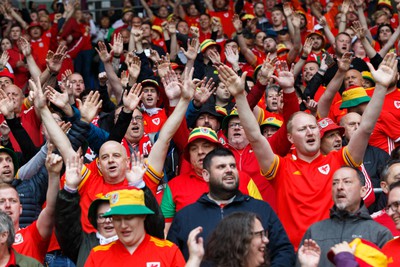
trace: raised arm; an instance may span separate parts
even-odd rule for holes
[[[114,91],[116,98],[118,102],[121,100],[123,89],[121,82],[114,70],[113,66],[111,62],[112,57],[111,56],[112,49],[109,54],[107,50],[107,48],[104,42],[99,42],[98,45],[99,49],[95,48],[100,58],[104,64],[104,67],[109,81],[112,89]],[[122,38],[119,32],[118,35],[115,39],[114,37],[114,42],[118,43],[118,38]],[[115,47],[118,44],[114,44]]]
[[[27,62],[27,66],[32,78],[36,80],[41,75],[41,71],[37,65],[31,53],[31,47],[30,43],[25,39],[26,38],[20,37],[17,42],[18,47],[19,49],[25,57]]]
[[[351,27],[352,29],[355,33],[358,39],[360,39],[365,50],[367,55],[370,59],[374,57],[377,53],[375,49],[372,46],[370,42],[371,41],[366,38],[366,33],[367,31],[361,23],[360,21],[354,21],[352,26]]]
[[[352,57],[351,59],[352,53],[348,52],[343,54],[342,59],[338,59],[338,69],[335,75],[328,85],[325,91],[322,95],[318,102],[318,107],[317,112],[320,118],[324,118],[328,116],[331,105],[335,95],[338,91],[342,85],[345,74],[349,68],[351,63]]]
[[[300,27],[300,19],[301,15],[295,12],[290,20],[293,27],[293,31],[289,32],[293,45],[293,46],[289,51],[287,59],[287,63],[289,66],[295,61],[301,50],[301,46],[302,46],[301,42]]]
[[[45,164],[48,172],[48,178],[49,180],[47,193],[46,198],[46,206],[41,212],[37,220],[37,227],[40,234],[44,239],[50,238],[52,233],[55,220],[56,199],[59,188],[60,173],[63,163],[61,156],[52,153],[53,149],[53,145],[49,145]]]
[[[388,53],[385,57],[377,70],[369,63],[367,63],[371,73],[373,76],[376,83],[374,93],[363,114],[359,128],[355,132],[348,145],[348,150],[353,159],[356,164],[362,163],[365,151],[371,134],[382,109],[384,99],[389,85],[396,79],[397,71],[397,64],[396,55],[393,53]]]
[[[184,116],[189,103],[193,96],[196,86],[192,80],[193,68],[189,70],[185,68],[183,79],[183,85],[179,82],[175,72],[169,71],[163,79],[163,83],[165,87],[166,93],[170,101],[170,106],[176,105],[174,110],[165,123],[160,131],[158,139],[152,148],[148,158],[149,165],[157,172],[161,173],[163,168],[164,163],[169,144],[173,136],[178,129]],[[170,100],[176,99],[180,94],[180,98],[178,104]]]
[[[225,65],[221,65],[218,69],[220,79],[226,86],[230,92],[235,98],[240,120],[249,141],[254,151],[262,171],[267,171],[273,163],[275,156],[269,143],[261,133],[257,122],[248,104],[245,93],[244,87],[246,72],[240,77],[230,68]]]
[[[339,33],[344,32],[345,28],[346,30],[347,22],[347,14],[350,8],[350,4],[351,4],[350,0],[344,0],[341,6],[341,17],[339,25]]]
[[[364,0],[352,0],[352,1],[354,4],[357,12],[358,18],[363,28],[365,29],[366,35],[368,38],[368,39],[372,41],[373,39],[373,38],[369,30],[367,20],[364,13],[364,7],[363,9]]]
[[[56,146],[63,158],[66,159],[72,157],[77,153],[73,149],[69,140],[63,131],[58,125],[54,119],[47,105],[47,99],[43,93],[41,85],[39,80],[36,84],[31,80],[29,80],[29,84],[31,89],[34,93],[34,106],[38,111],[42,119],[42,121],[47,130],[51,140]]]
[[[257,62],[257,58],[254,54],[248,47],[242,33],[243,33],[243,26],[241,21],[238,15],[236,13],[233,17],[233,24],[236,30],[236,31],[238,42],[241,52],[249,64],[255,67],[255,66]]]

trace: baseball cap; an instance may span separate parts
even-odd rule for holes
[[[344,127],[340,126],[339,126],[329,118],[324,118],[317,121],[320,132],[320,135],[322,139],[326,133],[330,131],[337,130],[339,130],[341,136],[343,135],[345,131]]]
[[[110,200],[110,209],[102,216],[107,217],[114,215],[139,215],[154,214],[154,212],[145,205],[144,192],[140,189],[125,189],[121,190],[113,191],[109,193]]]
[[[1,72],[0,70],[0,77],[7,77],[11,79],[13,83],[15,78],[15,77],[13,73],[10,72],[8,68],[4,68]]]

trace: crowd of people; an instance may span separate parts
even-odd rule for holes
[[[53,1],[50,6],[33,2],[0,0],[1,35],[0,78],[0,266],[241,266],[245,267],[268,266],[400,266],[400,100],[398,51],[400,0],[252,0],[174,0],[126,0],[120,5],[93,16],[85,1]]]

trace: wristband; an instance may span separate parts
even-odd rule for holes
[[[120,55],[116,56],[114,53],[113,56],[115,58],[120,58]]]
[[[143,189],[146,185],[144,181],[143,180],[143,179],[135,183],[130,183],[129,181],[128,185],[131,186],[141,189]]]
[[[307,60],[308,58],[308,56],[303,56],[303,54],[300,58],[303,60]]]
[[[64,186],[64,190],[70,193],[77,193],[78,190],[77,189],[73,189],[69,187],[65,184]]]
[[[325,73],[327,70],[326,70],[319,68],[319,70],[317,71]]]
[[[237,35],[241,35],[243,32],[241,30],[240,32],[236,32]]]

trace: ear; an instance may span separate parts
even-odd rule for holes
[[[366,186],[362,186],[360,190],[361,198],[364,198],[368,190]]]
[[[389,186],[386,181],[381,181],[380,184],[380,186],[385,194],[387,195],[389,192]]]
[[[287,133],[287,137],[290,143],[293,144],[293,139],[291,133]]]
[[[20,216],[22,213],[22,205],[20,203],[19,212]]]
[[[208,171],[205,169],[203,169],[202,172],[202,176],[204,180],[208,183],[209,181],[210,176]]]

